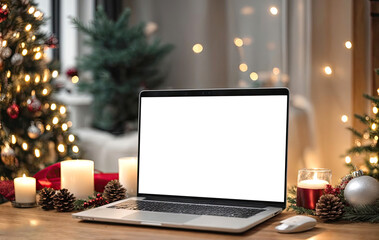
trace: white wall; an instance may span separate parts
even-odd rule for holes
[[[60,49],[59,47],[61,62],[61,72],[64,73],[67,69],[76,66],[76,59],[78,52],[78,31],[74,28],[72,23],[70,17],[77,17],[78,11],[78,5],[77,7],[79,1],[73,0],[65,0],[60,2],[61,6],[60,7],[60,40],[59,38],[60,44]]]
[[[348,173],[348,169],[344,165],[344,158],[339,157],[351,146],[351,133],[345,128],[351,125],[351,119],[353,118],[352,107],[352,51],[345,48],[344,42],[352,39],[352,4],[351,0],[320,0],[318,1],[312,1],[312,58],[311,81],[311,98],[315,111],[316,119],[317,141],[319,149],[319,158],[314,161],[314,167],[325,167],[333,170],[333,182],[337,183],[340,178]],[[323,66],[330,65],[334,73],[330,76],[324,75]],[[349,117],[349,121],[346,125],[341,122],[341,116],[345,114]]]
[[[166,87],[179,88],[196,88],[227,87],[227,58],[225,49],[226,47],[226,31],[225,4],[221,3],[217,0],[194,0],[190,1],[184,0],[161,0],[157,1],[145,0],[132,1],[132,17],[135,24],[140,21],[157,23],[158,29],[154,37],[160,38],[163,43],[169,43],[174,44],[175,48],[166,59],[166,67],[168,71],[168,75],[165,83]],[[199,54],[195,54],[192,50],[193,45],[197,43],[203,44],[204,50]]]

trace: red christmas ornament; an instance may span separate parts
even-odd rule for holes
[[[71,77],[75,76],[78,76],[78,72],[76,68],[71,68],[67,70],[66,73],[67,77],[73,78]]]
[[[1,5],[0,12],[0,23],[6,20],[8,16],[9,12],[8,9],[3,9]]]
[[[32,95],[27,101],[27,107],[30,112],[36,112],[40,110],[42,105],[40,100],[37,99],[35,95]]]
[[[52,35],[45,41],[45,45],[50,48],[56,48],[58,44],[58,39],[54,36],[56,35]]]
[[[18,116],[20,111],[19,106],[15,103],[14,103],[7,108],[7,113],[12,119],[16,119]]]

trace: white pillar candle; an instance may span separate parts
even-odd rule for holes
[[[19,177],[14,179],[15,197],[15,202],[20,203],[35,203],[36,201],[36,179],[32,177],[26,177],[23,173],[23,177]]]
[[[299,182],[297,186],[301,188],[310,189],[325,189],[327,184],[330,184],[327,181],[319,179],[310,179],[308,180],[304,180]]]
[[[90,160],[67,160],[61,162],[61,189],[66,188],[71,193],[78,199],[87,199],[88,197],[93,195],[94,191],[94,162]]]
[[[122,185],[126,188],[128,196],[136,196],[137,194],[137,158],[135,157],[125,157],[119,159],[119,180]]]

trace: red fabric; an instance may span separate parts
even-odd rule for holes
[[[61,182],[60,179],[60,162],[58,162],[40,171],[33,176],[37,180],[36,183],[37,190],[40,190],[45,187],[52,188],[56,190],[60,189]]]
[[[8,180],[4,181],[0,181],[0,195],[1,195],[7,199],[7,200],[12,201],[13,201],[15,196],[13,195],[15,194],[14,189],[14,185],[12,180]]]
[[[36,186],[37,190],[41,190],[45,187],[53,188],[57,190],[61,188],[60,167],[60,163],[56,163],[40,171],[33,176],[36,178]],[[94,174],[95,191],[99,192],[103,192],[106,184],[111,180],[118,179],[118,173],[104,173],[100,172]],[[14,200],[14,188],[13,181],[9,180],[10,181],[0,181],[0,194],[9,200]]]
[[[117,179],[118,181],[119,177],[119,174],[117,173],[95,173],[94,175],[95,191],[99,192],[103,192],[106,185],[109,181]]]

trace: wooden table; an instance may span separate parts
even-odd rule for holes
[[[80,221],[72,218],[70,213],[61,213],[54,211],[45,211],[38,207],[26,209],[13,208],[9,202],[0,205],[0,239],[60,239],[169,239],[181,239],[185,240],[192,239],[308,239],[312,240],[325,239],[329,239],[336,240],[340,239],[369,240],[379,240],[379,224],[338,222],[332,224],[320,223],[313,229],[307,232],[292,234],[281,234],[276,232],[274,228],[281,220],[294,215],[293,213],[285,212],[242,234],[237,235],[208,232],[192,231],[162,228],[154,228],[138,226],[98,223]]]

